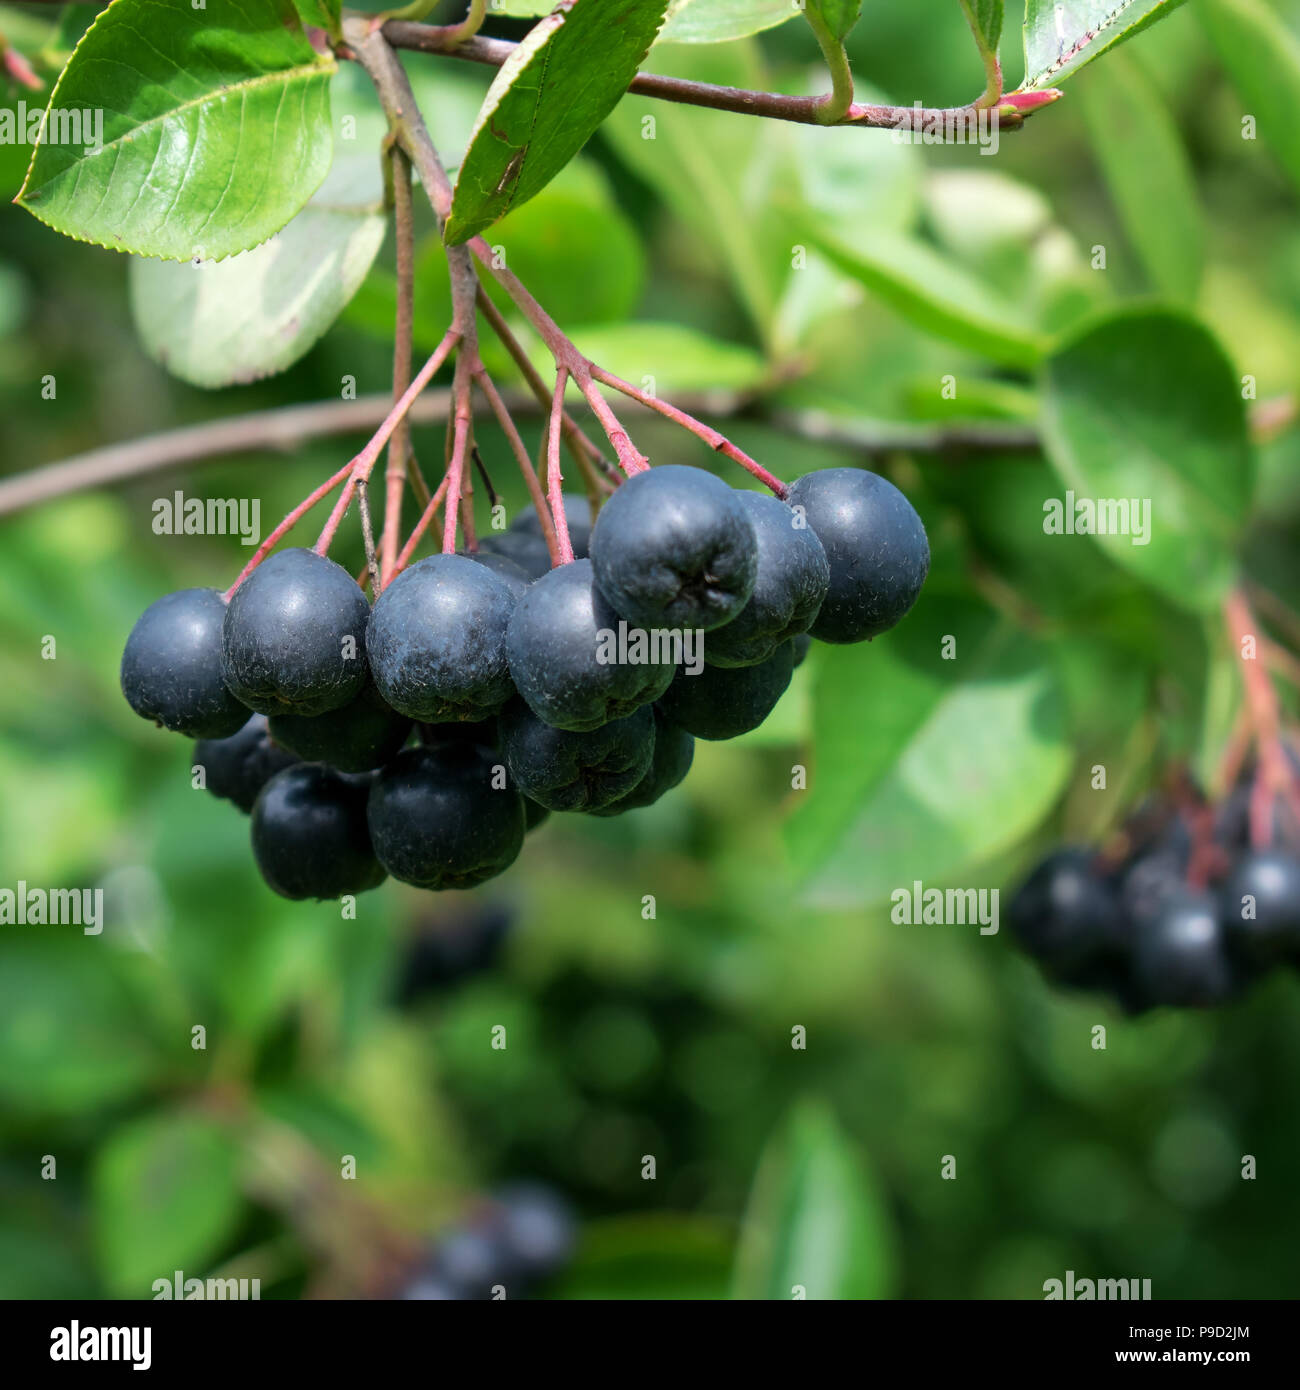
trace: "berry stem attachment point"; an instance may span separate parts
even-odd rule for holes
[[[348,478],[352,471],[353,465],[351,461],[341,469],[294,508],[276,528],[264,539],[237,578],[224,595],[227,603],[239,587],[297,522],[320,501]]]
[[[446,475],[438,485],[398,556],[393,575],[394,578],[405,569],[424,534],[432,522],[447,493],[450,475]]]

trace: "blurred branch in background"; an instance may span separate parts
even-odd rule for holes
[[[329,401],[262,411],[165,432],[90,451],[0,480],[0,515],[14,513],[60,496],[199,461],[250,452],[291,450],[311,439],[373,430],[392,409],[389,396],[376,394],[345,402]],[[713,391],[678,396],[686,410],[718,417],[763,419],[789,434],[875,456],[907,451],[937,454],[1035,449],[1038,438],[1033,427],[1016,423],[972,421],[949,426],[846,420],[816,411],[777,411],[769,415],[752,396],[735,392]],[[445,422],[452,392],[443,389],[426,392],[409,411],[408,420],[417,425]],[[515,391],[504,396],[512,414],[537,416],[541,410],[533,395]]]
[[[372,430],[383,421],[392,406],[388,396],[376,394],[345,402],[328,401],[257,412],[165,432],[91,451],[0,480],[0,516],[15,513],[61,496],[186,464],[243,453],[292,450],[311,439]],[[1039,447],[1037,427],[1029,422],[973,420],[941,425],[845,418],[815,410],[769,410],[753,394],[715,390],[677,396],[684,408],[694,414],[762,421],[792,436],[858,453],[867,459],[907,452],[954,458],[970,455],[1033,452]],[[1252,432],[1260,442],[1274,438],[1297,421],[1296,400],[1286,395],[1259,402],[1251,414]],[[427,391],[408,412],[411,424],[445,423],[451,400],[449,389]],[[541,413],[538,401],[526,392],[502,393],[510,413],[534,417]]]

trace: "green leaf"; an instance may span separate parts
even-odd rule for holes
[[[750,348],[711,338],[695,330],[679,324],[636,321],[575,329],[572,335],[583,353],[609,371],[661,397],[685,390],[747,390],[755,387],[765,378],[765,360]],[[540,351],[537,358],[539,367],[548,359]]]
[[[320,28],[337,40],[341,34],[341,0],[293,0],[296,10],[303,25]]]
[[[54,951],[8,949],[0,960],[0,1104],[7,1113],[86,1117],[101,1107],[119,1103],[146,1087],[156,1065],[138,1028],[138,1017],[130,997],[101,960],[82,949],[64,948]],[[5,772],[14,771],[6,760]]]
[[[896,1283],[895,1239],[884,1198],[830,1110],[819,1102],[800,1104],[763,1151],[743,1222],[733,1284],[735,1299],[766,1300],[799,1298],[849,1300],[888,1298]]]
[[[1004,24],[1004,0],[960,0],[982,55],[997,55]]]
[[[888,772],[952,684],[952,663],[941,659],[943,637],[959,630],[974,647],[981,639],[972,632],[992,626],[992,615],[981,606],[964,600],[956,604],[926,595],[905,623],[879,639],[854,646],[828,648],[818,653],[813,700],[813,769],[807,792],[785,826],[786,843],[797,875],[806,879],[835,849],[862,804]]]
[[[799,7],[790,0],[673,0],[668,9],[668,17],[659,37],[660,43],[709,43],[724,42],[746,37],[781,25],[799,13]]]
[[[649,50],[662,23],[668,0],[561,0],[554,11],[533,28],[497,74],[487,94],[467,152],[458,172],[452,211],[444,233],[448,245],[460,245],[536,194],[573,158],[618,103]]]
[[[805,0],[804,11],[806,16],[816,16],[835,40],[842,43],[861,17],[862,0]]]
[[[1300,40],[1277,14],[1259,0],[1202,0],[1199,10],[1203,26],[1233,81],[1248,114],[1256,120],[1257,130],[1294,183],[1300,187]]]
[[[58,143],[44,138],[35,150],[18,201],[37,218],[66,235],[123,251],[170,260],[221,259],[265,242],[300,210],[328,172],[332,140],[329,122],[329,80],[336,64],[311,48],[289,0],[269,0],[251,9],[239,0],[211,0],[201,9],[164,0],[114,0],[84,35],[51,95],[46,131],[55,137],[90,136],[94,143]],[[82,129],[81,112],[102,113],[102,142]]]
[[[1193,175],[1182,137],[1157,88],[1138,65],[1123,54],[1115,54],[1093,70],[1082,86],[1083,110],[1093,149],[1129,240],[1140,257],[1148,279],[1166,298],[1187,304],[1196,302],[1204,263],[1205,226]]]
[[[116,1296],[146,1298],[155,1279],[170,1278],[177,1268],[189,1276],[200,1276],[231,1234],[242,1209],[238,1182],[239,1150],[226,1129],[214,1121],[194,1114],[153,1117],[118,1128],[97,1155],[92,1176],[94,1238],[105,1280]]]
[[[1128,309],[1090,323],[1051,358],[1044,373],[1043,429],[1046,451],[1063,484],[1080,499],[1134,499],[1149,510],[1149,544],[1134,544],[1135,534],[1114,534],[1095,537],[1112,559],[1174,601],[1196,611],[1217,605],[1234,576],[1234,543],[1247,516],[1253,491],[1254,467],[1238,375],[1217,340],[1197,320],[1172,311]]]
[[[382,244],[388,222],[378,209],[314,201],[265,244],[224,261],[180,264],[133,258],[130,267],[131,309],[136,328],[149,355],[172,374],[195,385],[212,388],[254,381],[284,370],[300,359],[327,331],[366,278]]]
[[[1036,361],[1046,350],[1046,340],[1026,323],[1022,315],[979,282],[919,240],[891,233],[865,233],[852,247],[816,227],[803,227],[799,233],[834,266],[862,284],[903,317],[922,330],[1002,363],[1021,366]]]
[[[1054,87],[1118,43],[1127,40],[1177,9],[1185,0],[1026,0],[1023,31],[1026,77],[1023,88]]]
[[[535,18],[548,14],[555,6],[555,0],[491,0],[490,8],[494,14],[518,18]]]
[[[732,1242],[727,1228],[710,1219],[664,1212],[606,1219],[585,1224],[578,1252],[553,1294],[564,1300],[634,1299],[639,1300],[721,1300],[727,1297]]]
[[[1052,808],[1064,787],[1071,763],[1062,690],[1045,648],[1002,623],[991,628],[983,613],[975,610],[966,621],[954,624],[949,687],[911,738],[900,746],[888,774],[877,784],[806,896],[819,905],[869,906],[885,901],[894,890],[920,879],[928,885],[952,885],[952,874],[971,871],[1022,841]]]

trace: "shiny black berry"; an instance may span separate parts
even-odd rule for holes
[[[299,763],[278,773],[265,784],[254,805],[251,820],[251,837],[254,856],[265,881],[277,893],[289,899],[332,899],[369,890],[383,881],[385,874],[373,853],[366,823],[367,784],[319,764]]]
[[[300,761],[300,757],[273,743],[265,716],[253,714],[237,733],[227,738],[200,740],[195,747],[192,766],[204,768],[204,786],[213,796],[230,801],[245,813],[251,812],[254,803],[263,786],[278,772]]]
[[[128,637],[121,664],[121,688],[134,712],[168,729],[196,738],[223,739],[236,733],[247,721],[249,710],[225,683],[222,654],[222,631],[227,609],[222,595],[213,589],[195,588],[171,593],[155,601],[139,618]]]
[[[223,635],[225,682],[248,707],[268,715],[283,714],[318,715],[345,705],[358,695],[366,682],[366,627],[371,609],[353,576],[334,562],[309,550],[293,548],[269,556],[237,589],[226,612]]]

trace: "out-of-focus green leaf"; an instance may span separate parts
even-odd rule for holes
[[[706,1218],[666,1213],[589,1222],[583,1229],[580,1246],[573,1263],[554,1291],[556,1298],[585,1300],[624,1299],[644,1300],[680,1299],[719,1300],[727,1298],[732,1241],[726,1228]]]
[[[26,927],[6,925],[3,932],[60,932],[76,934],[79,939],[59,949],[7,949],[0,958],[0,1101],[5,1112],[40,1115],[81,1116],[130,1097],[147,1084],[159,1065],[138,1028],[138,1016],[130,1000],[102,958],[104,937],[82,937],[76,927]]]
[[[887,775],[879,781],[805,895],[820,904],[875,904],[919,879],[929,886],[952,886],[952,874],[972,870],[1015,845],[1038,825],[1060,796],[1071,765],[1062,692],[1047,650],[1004,625],[990,630],[982,613],[974,613],[953,632],[952,684],[898,753]]]
[[[1180,132],[1156,88],[1139,65],[1122,52],[1093,68],[1081,88],[1082,106],[1094,153],[1099,163],[1128,238],[1142,262],[1147,278],[1165,297],[1188,305],[1197,299],[1203,265],[1205,229],[1194,178]]]
[[[855,279],[918,328],[999,362],[1022,366],[1036,362],[1046,349],[1046,339],[1029,326],[1015,308],[1000,302],[995,293],[920,241],[896,235],[868,233],[851,246],[814,226],[800,227],[800,235],[838,269]]]
[[[617,204],[601,171],[593,164],[577,158],[536,198],[509,214],[492,229],[489,240],[506,265],[528,285],[544,287],[547,312],[562,325],[593,324],[626,319],[640,298],[645,276],[645,256],[636,229]],[[489,281],[489,291],[504,309],[511,307],[508,296]],[[445,268],[436,272],[446,281]]]
[[[782,289],[790,276],[790,237],[773,210],[773,170],[765,162],[767,136],[758,121],[629,96],[620,102],[602,129],[624,159],[654,189],[699,242],[712,250],[765,342],[770,337]],[[753,46],[741,44],[715,48],[675,48],[666,53],[656,50],[654,70],[698,81],[745,87],[763,86],[766,80]]]
[[[786,843],[798,874],[805,878],[832,854],[871,791],[889,771],[948,689],[954,676],[954,663],[943,661],[942,646],[945,635],[961,632],[963,654],[976,646],[994,625],[991,612],[970,600],[948,601],[926,595],[903,623],[889,633],[868,643],[826,649],[817,653],[810,785],[785,826]]]
[[[1058,86],[1068,77],[1118,43],[1127,40],[1177,9],[1185,0],[1026,0],[1024,27],[1026,88]]]
[[[717,43],[743,38],[780,25],[797,15],[800,8],[789,0],[671,0],[667,20],[659,37],[660,43]]]
[[[1110,557],[1179,604],[1202,611],[1218,603],[1234,575],[1234,544],[1248,511],[1253,491],[1254,469],[1241,390],[1234,368],[1211,333],[1196,320],[1171,311],[1127,309],[1091,323],[1052,357],[1045,368],[1043,425],[1046,451],[1064,486],[1085,502],[1125,500],[1141,509],[1125,529],[1096,537]],[[1146,541],[1140,533],[1143,513],[1150,523]]]
[[[681,390],[743,390],[753,388],[762,380],[766,369],[762,358],[750,348],[716,340],[679,324],[636,321],[573,329],[573,336],[583,352],[608,370],[639,387],[662,397]],[[535,358],[542,367],[548,359],[540,348]]]
[[[143,1298],[150,1296],[152,1282],[181,1270],[188,1276],[200,1277],[232,1231],[241,1211],[238,1148],[225,1127],[193,1113],[152,1117],[117,1128],[97,1154],[92,1180],[95,1241],[105,1280],[117,1296]]]
[[[1257,123],[1258,132],[1295,184],[1300,187],[1300,40],[1275,11],[1259,0],[1201,0],[1197,7],[1201,22],[1238,91],[1247,114]]]
[[[668,0],[561,0],[554,11],[535,26],[507,60],[490,87],[457,179],[452,209],[444,234],[449,246],[463,243],[536,194],[574,157],[621,98],[651,46],[663,20]]]
[[[201,9],[154,0],[116,0],[86,32],[51,96],[45,136],[36,149],[18,201],[40,220],[67,235],[114,249],[171,260],[221,259],[260,244],[290,221],[320,184],[330,164],[329,86],[335,60],[318,54],[307,40],[289,0],[274,0],[251,13],[239,0],[211,0]],[[82,130],[85,112],[102,114],[102,132]]]
[[[889,1297],[895,1288],[895,1240],[883,1198],[829,1108],[814,1102],[800,1105],[764,1150],[744,1219],[734,1276],[733,1297],[745,1299],[876,1299]]]

